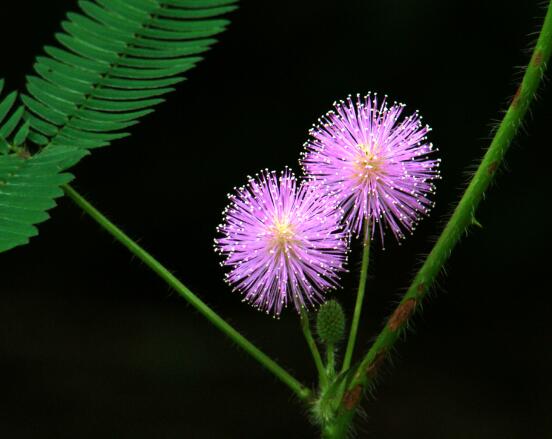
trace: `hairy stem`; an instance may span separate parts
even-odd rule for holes
[[[254,345],[224,320],[184,285],[168,270],[150,254],[110,221],[73,188],[67,184],[63,186],[65,192],[75,203],[104,229],[161,278],[201,314],[210,322],[273,374],[282,382],[288,386],[300,399],[305,400],[309,399],[311,392],[272,359]]]
[[[334,425],[334,437],[344,437],[360,400],[364,390],[373,384],[379,368],[413,315],[418,309],[428,290],[461,237],[471,225],[479,225],[473,216],[486,191],[493,179],[536,93],[552,51],[552,2],[551,0],[535,47],[521,82],[493,139],[478,168],[439,238],[403,297],[359,366],[347,389],[340,406],[340,413]]]
[[[310,325],[309,318],[307,312],[303,309],[301,312],[301,327],[306,341],[313,358],[319,377],[319,383],[322,388],[326,387],[328,383],[328,377],[323,363],[321,357],[319,350],[313,337],[310,329]]]
[[[369,222],[367,219],[364,224],[364,232],[365,230],[363,245],[361,269],[360,276],[352,322],[351,323],[350,332],[345,353],[342,367],[342,371],[347,370],[350,366],[355,346],[358,329],[364,298],[370,254],[370,239]]]

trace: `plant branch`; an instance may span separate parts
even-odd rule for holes
[[[342,367],[342,371],[347,370],[350,366],[355,346],[358,329],[363,303],[367,278],[370,253],[370,239],[369,222],[367,219],[364,223],[364,229],[365,233],[363,243],[361,269],[356,301],[347,345]]]
[[[310,325],[309,318],[307,312],[303,309],[301,312],[301,327],[306,341],[313,358],[319,377],[319,382],[321,387],[325,387],[328,382],[328,377],[317,346],[310,329]]]
[[[216,313],[198,297],[194,294],[150,254],[110,221],[73,188],[64,184],[63,189],[68,196],[106,231],[110,234],[153,271],[210,322],[273,374],[282,382],[288,386],[300,399],[307,400],[310,396],[310,390],[304,386],[273,360],[243,336]]]
[[[493,179],[536,93],[552,51],[552,2],[551,0],[535,47],[521,82],[493,139],[478,168],[439,238],[403,297],[359,366],[341,402],[339,418],[336,422],[336,431],[341,432],[336,437],[342,437],[349,426],[363,391],[373,384],[379,368],[413,315],[418,309],[429,289],[457,243],[471,225],[478,225],[474,214],[486,191]]]

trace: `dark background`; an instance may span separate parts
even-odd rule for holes
[[[97,152],[75,167],[75,187],[174,271],[198,295],[303,381],[313,385],[313,368],[294,313],[290,310],[278,321],[252,310],[227,288],[211,244],[229,191],[261,168],[279,169],[288,164],[298,171],[297,159],[309,127],[334,101],[350,93],[376,91],[407,103],[409,110],[419,109],[433,129],[431,137],[443,160],[435,210],[403,245],[374,250],[360,345],[364,351],[413,275],[457,199],[514,90],[538,28],[545,11],[535,0],[302,1],[246,1],[232,16],[232,25],[221,41],[159,110],[134,129],[133,136]],[[0,436],[8,438],[172,438],[317,437],[316,429],[307,423],[304,409],[282,385],[227,340],[65,198],[29,245],[0,255]],[[402,343],[373,399],[364,403],[368,419],[360,424],[360,437],[421,438],[552,438],[551,398],[552,342],[552,301],[547,287],[550,268],[549,162],[542,157],[550,149],[551,87],[542,90],[526,129],[507,156],[507,165],[477,215],[484,228],[472,231],[454,252],[433,298],[427,302],[406,344]],[[22,87],[35,57],[58,29],[60,20],[76,1],[2,1],[0,30],[1,70],[10,88]],[[350,312],[354,299],[351,290],[358,274],[358,256],[354,258],[339,299]]]

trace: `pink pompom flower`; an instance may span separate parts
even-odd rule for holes
[[[439,159],[432,158],[434,150],[431,143],[427,143],[427,134],[431,129],[422,123],[418,112],[401,118],[405,105],[394,103],[389,107],[386,98],[379,102],[376,94],[369,94],[362,98],[358,94],[354,100],[349,96],[345,101],[334,103],[334,109],[326,114],[310,131],[310,138],[305,144],[305,151],[301,160],[305,173],[338,197],[344,210],[347,230],[359,236],[367,220],[370,225],[369,233],[372,238],[378,229],[383,243],[384,227],[389,227],[397,239],[404,238],[405,232],[412,232],[422,215],[426,215],[434,203],[429,199],[435,188],[433,181],[439,178]]]
[[[215,250],[224,256],[223,265],[231,268],[226,275],[226,281],[243,294],[243,299],[258,309],[278,316],[291,301],[298,312],[304,307],[311,307],[323,301],[325,292],[338,286],[340,272],[344,271],[347,255],[347,237],[341,224],[342,214],[333,197],[322,196],[320,191],[309,181],[298,182],[293,174],[287,169],[279,175],[275,172],[263,171],[254,178],[250,178],[248,184],[229,196],[231,202],[224,212],[224,221],[217,229],[221,237],[215,240]]]

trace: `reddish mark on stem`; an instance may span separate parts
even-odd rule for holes
[[[412,314],[416,306],[416,299],[410,298],[405,301],[398,306],[389,320],[388,326],[390,330],[394,332],[404,325],[409,318]]]
[[[421,282],[417,285],[416,290],[419,296],[423,294],[425,290],[425,286],[424,282]]]
[[[534,55],[532,62],[533,66],[538,67],[540,67],[543,61],[543,55],[541,50],[537,50]]]
[[[511,105],[512,108],[516,108],[519,102],[520,97],[521,93],[521,89],[519,86],[513,97]]]
[[[376,377],[380,368],[384,362],[386,357],[386,352],[387,351],[383,350],[378,353],[373,361],[368,367],[366,371],[366,374],[369,379],[372,379]]]
[[[494,174],[498,167],[498,163],[496,160],[489,165],[487,169],[488,175],[490,175]]]
[[[361,393],[362,390],[360,385],[357,385],[352,389],[346,392],[343,397],[343,405],[347,410],[351,410],[355,408],[358,403],[360,399]]]

